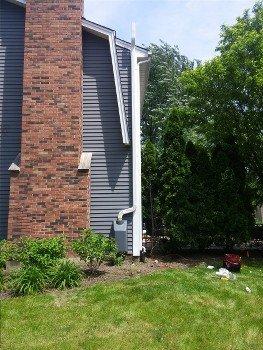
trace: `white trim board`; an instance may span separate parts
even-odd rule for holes
[[[26,0],[7,0],[8,2],[21,6],[25,7],[26,5]]]
[[[117,98],[118,107],[119,111],[120,121],[122,136],[123,143],[126,145],[130,144],[128,132],[128,128],[126,114],[125,110],[122,90],[118,63],[117,56],[115,41],[115,32],[112,30],[94,23],[83,19],[83,27],[89,31],[93,33],[99,33],[99,35],[108,39],[109,40],[110,50],[112,62],[114,78]]]

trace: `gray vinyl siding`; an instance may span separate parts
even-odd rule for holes
[[[4,0],[0,0],[0,237],[5,237],[7,233],[8,210],[10,181],[8,169],[10,165],[20,151],[21,123],[22,93],[23,60],[24,42],[24,10],[20,7],[10,3]]]
[[[112,223],[116,218],[119,211],[132,206],[132,152],[131,147],[123,145],[114,79],[109,44],[107,40],[84,31],[83,50],[84,81],[83,88],[84,128],[84,149],[89,152],[93,152],[91,171],[91,227],[96,231],[108,235],[112,233]],[[131,108],[130,101],[131,97],[129,80],[130,70],[129,58],[118,50],[121,78],[124,90],[125,106],[127,111],[129,128],[131,130]],[[132,252],[132,215],[128,215],[128,250]]]
[[[83,50],[84,65],[83,106],[84,110],[83,133],[84,149],[93,153],[91,173],[91,226],[96,231],[108,235],[112,233],[112,223],[119,211],[132,206],[132,148],[123,145],[114,79],[109,45],[108,41],[84,31]],[[22,98],[23,59],[24,43],[24,9],[4,0],[0,0],[0,129],[0,235],[6,236],[7,231],[8,209],[10,181],[8,168],[20,151],[21,133]],[[131,87],[130,54],[128,50],[117,47],[118,60],[130,138],[131,138]],[[128,251],[132,252],[132,215],[128,215]]]

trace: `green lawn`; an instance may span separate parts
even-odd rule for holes
[[[214,272],[203,267],[183,269],[166,270],[142,277],[133,278],[120,282],[99,284],[92,287],[60,292],[51,292],[46,294],[5,300],[1,302],[1,350],[44,349],[66,350],[93,349],[106,350],[117,349],[149,349],[194,350],[233,349],[256,350],[263,349],[263,278],[263,266],[257,266],[245,266],[235,282],[223,281],[214,276]],[[251,295],[245,291],[246,285],[252,289]]]

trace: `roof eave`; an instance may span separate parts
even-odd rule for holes
[[[25,7],[26,5],[26,0],[6,0],[9,2],[20,6]]]

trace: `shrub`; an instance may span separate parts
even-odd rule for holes
[[[100,266],[102,262],[107,260],[113,253],[117,252],[117,249],[115,241],[106,237],[101,234],[95,234],[92,230],[86,229],[81,232],[80,238],[76,239],[72,244],[73,251],[84,261],[88,264],[89,267],[92,272],[96,271]]]
[[[55,237],[53,238],[38,239],[32,238],[26,238],[22,239],[21,243],[21,247],[20,260],[24,266],[35,266],[39,268],[44,269],[48,268],[53,265],[57,260],[65,257],[66,248],[64,240],[62,237]]]
[[[116,252],[114,252],[110,254],[107,260],[109,264],[109,265],[114,266],[121,266],[124,262],[125,258],[123,254]]]
[[[4,240],[0,240],[0,269],[5,268],[7,260],[16,260],[18,259],[19,251],[18,247],[16,243]]]
[[[4,279],[3,272],[0,268],[0,293],[3,289],[4,283]]]
[[[55,288],[62,289],[75,287],[79,285],[81,281],[82,277],[82,274],[79,267],[76,264],[71,261],[67,260],[61,260],[51,269],[50,276],[50,285]]]
[[[10,288],[12,292],[16,295],[23,295],[32,294],[38,292],[42,292],[44,289],[47,281],[47,277],[43,271],[39,268],[35,266],[27,266],[29,267],[24,267],[13,273],[10,277]]]

